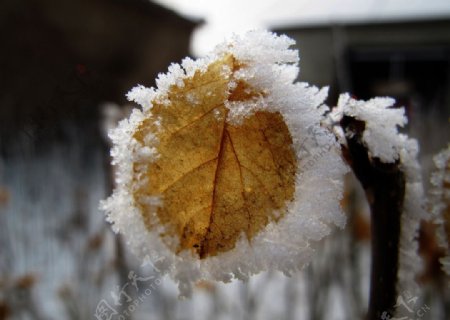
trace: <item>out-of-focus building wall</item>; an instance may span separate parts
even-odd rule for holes
[[[401,58],[397,56],[410,50],[418,54],[413,58],[417,61],[442,61],[447,63],[450,58],[450,20],[442,20],[438,21],[427,21],[393,22],[366,24],[348,24],[281,28],[274,30],[278,33],[284,33],[295,39],[300,52],[301,60],[301,73],[300,80],[306,81],[319,86],[325,86],[337,84],[339,87],[335,90],[346,91],[351,91],[355,86],[349,69],[351,62],[348,55],[355,49],[378,50],[382,54],[381,50],[392,52],[392,56],[396,55],[397,60]],[[371,61],[376,61],[374,54]],[[366,77],[371,78],[370,73]],[[380,54],[379,60],[383,59]]]
[[[93,319],[97,304],[104,298],[112,299],[111,292],[128,281],[127,275],[131,268],[119,236],[114,236],[102,213],[98,211],[99,201],[111,193],[112,182],[109,152],[101,126],[101,109],[105,102],[121,106],[125,101],[125,93],[138,83],[151,86],[159,72],[164,72],[172,61],[178,61],[188,54],[190,35],[196,24],[146,0],[57,0],[5,0],[0,2],[0,296],[0,319]],[[119,313],[124,307],[114,306]]]
[[[63,120],[76,119],[80,124],[96,117],[98,106],[103,102],[114,102],[120,104],[125,103],[125,93],[138,83],[151,86],[158,73],[165,71],[171,62],[180,60],[188,54],[190,35],[197,23],[180,17],[171,11],[144,0],[84,0],[80,1],[70,0],[53,1],[47,0],[5,0],[0,3],[0,37],[2,41],[0,53],[0,106],[0,116],[1,148],[4,149],[7,138],[15,135],[19,132],[31,135],[54,134],[40,129],[58,126]]]
[[[348,92],[360,99],[369,99],[375,96],[391,96],[397,100],[397,106],[405,106],[410,123],[408,129],[412,135],[418,137],[421,143],[421,149],[425,164],[431,164],[431,154],[435,153],[445,145],[450,135],[450,19],[433,20],[418,19],[407,21],[390,21],[371,23],[342,23],[335,25],[320,25],[299,27],[279,28],[276,32],[285,33],[296,40],[300,53],[300,80],[319,86],[330,86],[330,97],[328,101],[332,105],[336,102],[338,95],[343,92]]]

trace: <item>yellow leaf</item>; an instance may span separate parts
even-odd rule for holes
[[[146,146],[146,137],[155,137],[158,142],[156,146],[158,157],[150,163],[134,163],[134,181],[139,187],[134,192],[134,199],[140,207],[147,229],[154,230],[159,222],[165,226],[165,233],[160,235],[167,246],[176,253],[188,249],[202,258],[218,255],[234,248],[238,240],[243,233],[249,241],[271,221],[276,221],[283,216],[287,204],[294,196],[297,161],[292,145],[292,138],[281,114],[277,112],[258,111],[248,116],[238,125],[227,120],[228,110],[224,102],[247,102],[264,94],[241,80],[231,87],[232,76],[241,66],[232,55],[226,55],[221,59],[210,64],[206,71],[197,71],[192,77],[184,79],[184,86],[170,86],[168,93],[168,104],[153,101],[153,106],[139,126],[133,137],[142,144]],[[161,197],[162,204],[156,207],[145,201],[150,197]],[[151,214],[156,210],[157,220]]]

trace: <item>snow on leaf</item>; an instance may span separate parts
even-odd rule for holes
[[[144,137],[151,131],[155,130],[152,125],[155,119],[160,119],[162,129],[157,131],[159,158],[145,166],[144,174],[134,178],[147,180],[134,193],[135,200],[144,208],[142,215],[152,229],[151,217],[147,216],[152,208],[139,200],[160,195],[164,202],[157,209],[158,220],[168,227],[166,237],[179,239],[177,248],[172,248],[176,253],[186,249],[193,250],[202,258],[232,249],[243,231],[249,240],[271,221],[278,218],[273,213],[286,207],[286,201],[293,199],[296,167],[296,160],[289,131],[280,113],[260,111],[247,118],[239,126],[227,122],[228,111],[223,101],[245,101],[253,98],[252,90],[241,82],[233,91],[227,92],[230,72],[223,74],[222,69],[235,70],[239,67],[230,55],[210,65],[206,73],[198,72],[192,77],[185,79],[183,87],[173,86],[168,91],[169,105],[154,104],[151,116],[142,122],[135,135],[137,141],[144,144]],[[193,96],[202,101],[199,106],[191,107],[189,99]]]
[[[181,295],[189,295],[193,283],[202,279],[228,282],[234,278],[244,279],[263,270],[278,270],[288,274],[301,269],[309,262],[320,240],[331,233],[334,227],[343,227],[346,221],[339,204],[343,190],[343,176],[348,170],[340,155],[340,149],[332,133],[320,125],[327,108],[323,103],[327,96],[327,88],[320,89],[295,81],[298,75],[298,52],[289,48],[293,43],[292,39],[263,31],[252,31],[241,37],[237,36],[220,45],[204,59],[184,59],[180,65],[172,64],[168,73],[159,75],[156,90],[138,86],[127,96],[142,105],[142,110],[135,109],[129,119],[123,120],[109,135],[114,143],[111,152],[116,170],[116,187],[112,195],[100,204],[115,231],[122,233],[134,253],[142,258],[154,251],[165,258],[157,267],[178,282]]]

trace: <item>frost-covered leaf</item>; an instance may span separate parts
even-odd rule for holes
[[[135,253],[142,258],[155,252],[164,257],[157,266],[178,281],[182,296],[188,294],[193,282],[203,279],[228,281],[234,278],[244,279],[263,270],[280,270],[288,274],[305,266],[310,260],[317,242],[330,233],[334,226],[343,227],[346,221],[338,202],[342,198],[343,176],[347,171],[334,136],[320,124],[327,109],[323,104],[327,94],[327,87],[320,90],[307,84],[294,82],[298,74],[298,52],[288,48],[295,42],[289,38],[266,32],[255,31],[221,44],[207,57],[198,60],[184,59],[181,65],[171,64],[168,74],[161,74],[157,80],[158,89],[149,89],[139,86],[129,92],[128,98],[141,104],[142,110],[135,109],[129,119],[124,120],[110,134],[114,146],[111,152],[116,167],[116,188],[112,196],[101,204],[115,231],[121,232]]]
[[[210,65],[206,72],[198,72],[186,79],[181,87],[171,86],[167,94],[170,104],[153,104],[152,114],[139,125],[134,136],[139,143],[146,145],[146,136],[158,141],[156,148],[159,155],[154,161],[135,163],[135,172],[145,172],[133,178],[141,186],[133,192],[137,204],[143,208],[143,216],[150,230],[155,222],[151,220],[152,205],[146,199],[160,197],[163,204],[155,209],[159,221],[168,227],[164,237],[179,239],[179,243],[173,249],[176,253],[186,249],[192,250],[202,258],[232,249],[243,232],[249,241],[271,221],[281,218],[275,212],[285,212],[287,202],[293,198],[295,185],[296,159],[289,130],[279,112],[258,111],[244,119],[238,126],[227,121],[229,111],[224,101],[245,103],[262,94],[241,80],[232,90],[228,88],[231,72],[237,72],[239,68],[232,56],[228,55]],[[154,126],[156,121],[160,122],[159,127]]]

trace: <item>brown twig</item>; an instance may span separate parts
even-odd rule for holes
[[[397,293],[396,288],[399,256],[400,224],[405,192],[405,177],[398,163],[383,163],[377,158],[372,159],[366,147],[362,142],[362,137],[365,127],[365,123],[354,118],[345,116],[340,123],[346,134],[347,146],[344,150],[344,154],[353,171],[363,186],[371,211],[372,256],[369,305],[367,319],[371,320],[382,319],[383,312],[392,315],[396,301]]]

